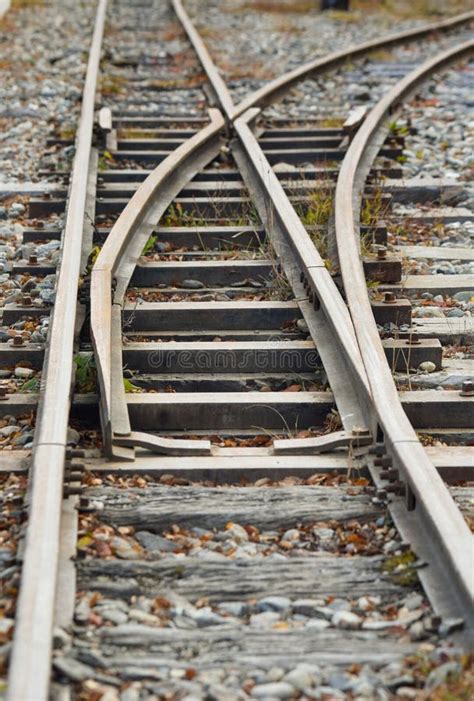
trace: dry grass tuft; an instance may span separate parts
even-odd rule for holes
[[[11,8],[23,8],[39,6],[45,6],[45,0],[11,0]]]
[[[258,12],[264,12],[285,14],[287,13],[298,14],[307,13],[313,10],[319,10],[319,3],[314,0],[248,0],[240,5],[239,10],[246,10]],[[235,8],[231,11],[234,12]]]
[[[378,12],[381,10],[401,19],[420,18],[438,15],[453,15],[465,11],[472,10],[472,2],[469,0],[451,0],[447,2],[444,0],[354,0],[351,4],[351,9],[360,11],[364,13],[369,12]]]

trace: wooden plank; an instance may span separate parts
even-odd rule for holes
[[[457,342],[461,345],[469,345],[473,343],[474,335],[474,317],[465,317],[461,318],[433,318],[413,317],[412,320],[413,329],[420,338],[438,338],[441,343],[449,345]]]
[[[253,215],[253,205],[247,197],[235,197],[227,196],[209,197],[201,196],[199,197],[176,197],[172,202],[174,207],[180,209],[182,214],[187,216],[191,219],[197,219],[220,220],[227,217],[239,220],[246,217],[252,222],[250,215]],[[96,203],[97,214],[109,214],[123,211],[129,201],[129,198],[103,198]],[[50,200],[48,206],[50,212],[60,212],[63,205]],[[123,155],[124,152],[117,152],[114,156]],[[153,230],[150,226],[151,220],[148,224],[149,230]]]
[[[132,474],[148,474],[158,478],[165,474],[176,474],[191,481],[210,480],[218,484],[241,484],[241,480],[254,481],[265,477],[274,480],[278,480],[290,475],[309,477],[314,474],[333,472],[346,474],[349,467],[362,476],[368,475],[362,458],[353,457],[350,462],[345,454],[338,455],[274,456],[267,449],[265,454],[256,454],[257,450],[250,448],[242,449],[238,452],[228,449],[217,448],[213,446],[211,457],[194,457],[190,460],[183,461],[182,457],[162,456],[158,459],[148,453],[137,453],[137,461],[132,465],[116,461],[105,461],[99,458],[89,458],[85,460],[86,469],[92,472],[102,474],[114,473],[123,475]]]
[[[412,344],[410,338],[404,339],[382,339],[382,346],[389,365],[392,371],[406,372],[410,369],[417,369],[421,363],[428,361],[433,362],[437,370],[441,370],[443,349],[438,339],[420,339],[418,343]]]
[[[411,313],[412,305],[409,299],[398,299],[393,303],[386,303],[383,301],[371,301],[372,310],[376,324],[383,325],[390,322],[395,324],[398,326],[411,323]]]
[[[450,196],[458,196],[463,193],[466,198],[468,195],[468,190],[463,182],[452,180],[442,180],[435,178],[422,178],[415,177],[401,180],[385,180],[382,185],[383,191],[392,194],[394,202],[407,203],[426,203],[442,202]]]
[[[186,342],[209,342],[214,341],[218,338],[221,341],[265,341],[282,342],[290,340],[305,340],[309,334],[297,332],[286,332],[282,329],[274,328],[276,329],[258,330],[240,330],[208,329],[200,331],[196,330],[172,331],[165,331],[155,330],[151,331],[147,329],[138,332],[125,330],[125,334],[127,341],[134,342],[146,340],[149,341],[161,341],[172,340]]]
[[[125,345],[123,353],[124,361],[129,368],[140,369],[147,372],[188,372],[192,371],[205,372],[285,372],[310,372],[320,367],[319,357],[312,341],[303,340],[261,341],[256,339],[251,342],[237,340],[223,341],[187,341],[181,340],[137,342],[130,342]],[[442,347],[437,339],[423,339],[417,344],[410,344],[410,339],[388,339],[383,341],[383,346],[387,360],[393,369],[400,372],[419,367],[422,362],[429,361],[434,363],[437,369],[442,369]]]
[[[474,477],[474,446],[427,446],[425,449],[428,455],[446,482],[467,480],[473,481]]]
[[[390,635],[385,639],[379,636],[375,646],[371,634],[357,631],[326,629],[323,634],[310,628],[283,632],[271,630],[259,631],[254,628],[243,627],[239,630],[226,628],[217,631],[209,629],[179,632],[175,629],[161,629],[130,625],[126,627],[119,626],[119,635],[107,637],[104,641],[112,652],[115,648],[117,653],[107,657],[109,669],[125,669],[130,663],[130,657],[120,652],[127,644],[127,633],[133,635],[136,642],[133,653],[133,666],[143,668],[143,679],[155,668],[157,657],[167,666],[178,668],[182,662],[182,649],[196,649],[201,651],[198,657],[194,658],[194,664],[207,669],[232,675],[238,670],[245,676],[249,669],[294,668],[302,662],[319,666],[333,666],[345,669],[353,664],[362,666],[368,664],[377,667],[400,661],[405,657],[416,653],[417,644],[407,642],[394,644]],[[167,631],[173,630],[173,636],[166,632],[157,635],[156,630]],[[143,633],[141,648],[138,640],[141,629]],[[56,701],[70,701],[61,698]],[[221,642],[225,636],[225,645]],[[107,631],[115,630],[107,627]]]
[[[436,274],[434,275],[409,275],[403,278],[401,285],[394,285],[384,284],[379,287],[381,291],[397,290],[402,290],[404,294],[410,294],[428,292],[435,294],[444,294],[452,296],[454,294],[461,291],[472,291],[474,295],[474,279],[472,275],[468,274],[456,274],[450,275]]]
[[[271,530],[291,527],[297,523],[306,524],[322,521],[336,520],[342,522],[358,519],[368,521],[376,519],[385,507],[373,505],[371,495],[358,488],[347,486],[282,486],[277,489],[271,489],[240,486],[229,490],[216,487],[200,486],[173,486],[150,484],[143,488],[131,488],[126,491],[111,487],[85,488],[84,497],[92,499],[100,499],[102,503],[101,518],[104,522],[158,532],[170,528],[174,523],[186,528],[222,529],[230,520],[242,525],[251,524],[261,529]]]
[[[152,286],[162,284],[180,285],[184,280],[190,279],[205,282],[206,286],[211,286],[224,284],[229,285],[251,278],[259,282],[271,278],[275,271],[275,265],[272,261],[263,259],[251,260],[244,259],[240,260],[163,261],[142,262],[137,265],[132,277],[131,284],[138,287],[143,286]]]
[[[8,344],[0,344],[0,363],[3,368],[13,367],[23,362],[28,363],[35,369],[41,369],[43,365],[44,353],[44,347],[40,344],[25,343],[23,346],[15,346]]]
[[[458,391],[444,390],[416,390],[399,393],[406,415],[417,429],[442,427],[461,428],[472,428],[472,414],[474,407],[474,398],[461,396]]]
[[[155,329],[160,331],[189,330],[203,330],[210,329],[221,330],[228,329],[233,331],[241,329],[269,329],[278,328],[297,319],[301,318],[301,313],[296,302],[174,302],[170,304],[166,302],[143,302],[137,305],[129,302],[125,304],[123,314],[123,321],[126,327],[135,331],[144,330],[151,331]]]
[[[307,478],[316,473],[333,473],[367,475],[365,454],[349,456],[342,451],[320,455],[300,455],[280,456],[271,454],[271,448],[221,448],[213,446],[211,457],[197,457],[185,462],[179,457],[162,456],[158,459],[146,452],[137,451],[135,464],[129,465],[116,461],[106,461],[100,458],[85,458],[85,468],[93,473],[138,474],[152,475],[157,478],[165,474],[174,474],[192,481],[211,481],[217,484],[240,484],[243,479],[251,482],[265,477],[276,481],[290,475]],[[426,451],[433,463],[444,480],[448,482],[474,479],[473,447],[457,446],[447,446],[439,447],[427,446]]]
[[[153,394],[126,394],[133,429],[163,431],[211,429],[253,429],[259,434],[264,423],[281,434],[287,432],[282,416],[294,422],[299,416],[298,429],[316,425],[324,420],[327,414],[334,406],[332,394],[328,392],[300,392],[296,393],[274,392],[239,392],[218,394],[207,393]],[[414,427],[419,430],[440,428],[471,429],[470,407],[474,404],[472,398],[460,396],[459,392],[448,390],[420,390],[399,393],[403,407]],[[20,416],[36,410],[37,394],[11,394],[7,400],[0,403],[0,417],[7,415]],[[74,395],[73,414],[85,421],[96,421],[97,395]]]
[[[128,343],[123,348],[123,360],[128,368],[152,372],[190,373],[190,371],[231,373],[242,372],[310,372],[321,366],[319,357],[312,341],[289,341],[282,343],[260,341],[251,343],[242,341],[224,342],[169,342]]]
[[[445,260],[474,261],[474,249],[470,248],[460,248],[444,246],[401,245],[396,245],[393,249],[406,257],[414,259]]]
[[[226,601],[265,597],[270,591],[274,596],[285,595],[294,598],[316,598],[329,595],[338,597],[355,598],[366,595],[369,588],[377,581],[377,594],[381,596],[403,595],[403,589],[380,577],[381,557],[354,557],[348,558],[322,557],[292,558],[285,562],[269,562],[255,558],[223,562],[213,562],[198,558],[187,557],[179,560],[179,567],[176,559],[165,559],[153,562],[141,560],[128,561],[96,559],[78,563],[78,581],[79,587],[108,594],[114,585],[123,585],[128,596],[140,594],[144,585],[150,597],[164,595],[169,589],[193,602],[205,596],[211,604]],[[143,644],[143,637],[139,639],[129,634],[124,641],[121,629],[103,627],[103,639],[121,639],[129,646]],[[156,643],[161,639],[176,638],[176,629],[152,628],[151,640]],[[155,528],[158,521],[151,511],[147,510],[148,522],[141,518],[133,520],[144,528]],[[255,524],[254,513],[242,523]],[[317,571],[324,572],[324,577],[314,576]],[[189,518],[183,518],[184,523],[195,523]],[[116,511],[117,517],[123,521],[123,516]],[[175,518],[178,502],[174,502]],[[182,521],[179,517],[174,519],[174,523]],[[329,509],[320,513],[334,513]],[[203,527],[204,522],[200,520],[199,527]],[[283,516],[282,524],[287,522]]]
[[[2,450],[0,453],[0,472],[4,473],[15,472],[24,472],[29,469],[31,462],[31,451],[21,450],[10,451]]]
[[[241,392],[273,389],[277,391],[282,391],[291,384],[295,384],[302,388],[315,386],[325,372],[322,368],[317,374],[313,372],[304,373],[300,372],[270,372],[250,373],[240,372],[236,373],[214,372],[164,373],[142,374],[133,378],[132,383],[146,391],[168,392],[170,391],[191,393],[196,392]]]
[[[403,213],[403,220],[405,225],[412,223],[421,224],[431,224],[433,223],[444,224],[456,222],[466,222],[474,220],[474,215],[472,211],[466,207],[431,207],[428,209],[413,209]],[[396,222],[400,221],[400,216],[395,212],[388,217]]]

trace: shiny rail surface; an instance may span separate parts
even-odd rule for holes
[[[99,0],[83,93],[83,98],[73,166],[65,226],[62,239],[62,260],[57,282],[56,297],[48,342],[48,352],[45,360],[30,478],[31,488],[26,542],[9,675],[8,697],[9,701],[40,701],[48,697],[53,622],[59,550],[60,522],[67,437],[73,378],[73,349],[87,191],[93,132],[96,88],[107,4],[107,0]]]

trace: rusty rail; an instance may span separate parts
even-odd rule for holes
[[[107,5],[107,0],[99,0],[84,87],[81,113],[72,172],[65,227],[62,239],[62,258],[56,286],[56,300],[52,314],[47,353],[44,365],[30,478],[29,516],[9,675],[8,701],[45,701],[48,697],[53,624],[59,550],[60,521],[69,412],[72,394],[74,335],[89,168],[91,154],[96,88]]]
[[[469,41],[458,47],[448,50],[426,62],[395,85],[374,107],[355,136],[343,161],[337,182],[335,198],[335,225],[339,261],[348,303],[365,369],[368,377],[378,422],[383,432],[386,453],[392,457],[394,469],[398,470],[407,490],[407,505],[418,517],[416,523],[423,532],[423,541],[432,551],[431,564],[435,566],[437,578],[441,579],[449,571],[449,597],[455,602],[453,607],[468,623],[472,635],[473,611],[473,585],[472,564],[474,560],[473,539],[468,527],[434,466],[430,460],[403,410],[382,345],[372,312],[359,250],[359,211],[354,208],[354,193],[361,194],[366,177],[376,155],[381,130],[393,116],[393,111],[410,92],[435,72],[456,60],[474,53],[474,41]]]
[[[425,37],[436,32],[445,32],[472,21],[474,17],[474,12],[470,11],[442,21],[428,24],[418,28],[390,35],[341,50],[307,63],[271,81],[242,100],[234,109],[232,116],[234,120],[251,108],[257,106],[261,107],[270,103],[277,99],[299,81],[310,77],[314,74],[319,76],[325,72],[342,65],[348,61],[364,56],[375,50],[394,46]]]
[[[306,63],[269,82],[261,88],[253,92],[236,105],[233,102],[227,87],[211,58],[203,41],[184,8],[181,0],[172,0],[173,7],[198,56],[212,86],[214,95],[230,123],[252,108],[267,105],[280,97],[294,85],[300,81],[317,74],[318,76],[349,61],[369,54],[373,51],[420,39],[434,33],[449,31],[463,24],[467,24],[474,20],[474,11],[463,13],[442,21],[426,24],[420,27],[392,34],[340,50]]]
[[[169,205],[179,192],[194,176],[197,172],[218,155],[221,144],[220,135],[225,123],[220,110],[210,109],[210,123],[182,144],[157,166],[139,187],[115,223],[98,257],[91,274],[91,330],[100,390],[100,412],[105,453],[110,457],[125,460],[133,460],[133,445],[147,447],[156,452],[171,454],[185,453],[189,455],[210,453],[210,441],[196,441],[172,440],[132,433],[129,420],[122,371],[121,319],[125,293],[138,260],[150,235]]]
[[[210,82],[216,103],[223,111],[228,121],[232,119],[235,107],[228,89],[219,72],[217,67],[212,60],[204,43],[183,7],[181,0],[172,0],[172,4],[176,14],[182,25],[190,41],[193,46]]]
[[[391,46],[426,36],[437,31],[446,31],[473,20],[474,11],[444,21],[362,44],[309,63],[288,73],[253,93],[231,111],[231,120],[237,136],[233,146],[233,151],[249,190],[256,195],[259,212],[263,220],[279,230],[272,242],[283,255],[284,266],[294,290],[299,289],[292,278],[296,265],[300,266],[304,295],[318,314],[323,308],[326,323],[340,348],[342,340],[345,368],[352,372],[350,384],[345,383],[346,401],[352,407],[358,398],[366,426],[374,430],[376,422],[384,431],[387,449],[407,486],[407,504],[420,517],[411,520],[399,514],[397,507],[390,507],[404,531],[415,535],[424,553],[429,553],[434,574],[423,581],[453,577],[456,592],[455,601],[440,607],[441,611],[463,615],[468,637],[473,633],[472,537],[448,490],[421,445],[401,406],[373,318],[354,228],[353,193],[359,169],[373,161],[378,149],[368,157],[372,138],[383,120],[406,94],[435,70],[472,51],[472,41],[432,59],[398,83],[371,113],[364,127],[354,141],[343,163],[336,189],[336,225],[337,241],[352,322],[346,325],[346,319],[335,302],[320,265],[310,253],[295,213],[248,125],[259,113],[251,107],[268,103],[301,79],[343,64],[346,60],[362,56],[382,46]],[[442,598],[439,584],[429,588],[430,597],[436,606]],[[341,319],[342,324],[332,325],[332,312]],[[355,324],[358,349],[351,342]],[[308,321],[308,309],[301,305],[303,314]],[[210,78],[208,61],[202,65]],[[186,26],[192,25],[186,14]],[[309,322],[315,329],[314,316]],[[450,592],[450,584],[446,583],[445,590]],[[289,453],[296,446],[288,445]],[[371,472],[377,477],[377,469]]]

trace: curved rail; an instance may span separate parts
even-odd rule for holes
[[[225,123],[219,110],[211,109],[209,125],[187,140],[158,165],[139,187],[115,223],[98,257],[91,274],[91,331],[100,389],[100,411],[105,453],[119,459],[134,459],[129,449],[136,445],[149,448],[156,452],[171,454],[181,451],[189,455],[210,453],[210,441],[197,441],[169,440],[131,432],[122,373],[121,319],[125,293],[138,260],[151,233],[166,209],[179,192],[194,176],[197,172],[215,158],[220,149],[220,135]]]
[[[435,468],[428,457],[402,408],[371,310],[362,263],[359,257],[359,212],[354,209],[353,200],[355,192],[360,192],[377,151],[376,142],[378,134],[399,102],[404,98],[422,81],[447,64],[474,52],[474,41],[469,41],[430,60],[408,75],[387,93],[372,110],[355,136],[343,161],[336,187],[335,204],[335,224],[339,261],[348,303],[365,369],[369,380],[377,418],[384,435],[386,449],[393,460],[393,465],[407,485],[410,507],[415,508],[418,516],[417,524],[425,530],[426,538],[442,558],[441,568],[449,567],[450,595],[455,600],[464,618],[473,622],[473,577],[472,573],[473,551],[473,538],[460,512]]]
[[[259,145],[257,139],[248,125],[260,112],[256,108],[248,111],[234,123],[237,138],[232,144],[232,150],[248,188],[253,195],[262,221],[266,221],[269,238],[281,262],[307,324],[316,344],[325,366],[330,366],[331,358],[325,357],[321,336],[326,335],[331,339],[329,355],[338,366],[329,378],[334,385],[335,397],[344,427],[349,431],[372,428],[373,420],[370,391],[362,361],[357,345],[351,319],[346,306],[326,266]],[[310,438],[301,443],[310,448]],[[348,394],[350,398],[347,408],[343,407]],[[344,404],[339,407],[339,395]]]
[[[372,117],[346,157],[337,185],[336,220],[339,246],[344,260],[345,286],[353,292],[352,268],[356,268],[357,289],[349,302],[352,323],[356,322],[358,347],[352,351],[349,367],[356,375],[351,377],[356,398],[372,401],[372,393],[377,392],[377,401],[368,409],[361,403],[367,426],[373,427],[372,418],[384,429],[388,448],[407,485],[407,507],[416,509],[417,520],[411,522],[412,534],[420,529],[424,531],[423,545],[437,576],[451,578],[445,589],[449,592],[453,578],[456,601],[443,609],[462,614],[466,622],[472,623],[472,579],[470,571],[472,539],[464,521],[436,470],[427,457],[401,407],[374,322],[366,291],[365,279],[353,227],[354,215],[352,201],[355,176],[364,160],[365,149],[376,126],[403,95],[429,72],[470,50],[470,43],[458,49],[445,52],[443,59],[432,60],[403,80],[390,92],[390,96]],[[299,80],[315,72],[320,73],[356,56],[361,56],[381,46],[393,45],[421,37],[436,31],[446,31],[473,19],[472,12],[445,21],[363,44],[307,64],[270,83],[243,100],[233,111],[232,118],[237,135],[233,150],[249,190],[257,194],[257,205],[261,218],[280,230],[287,242],[285,248],[277,238],[276,250],[283,254],[283,263],[290,281],[296,260],[302,271],[303,297],[307,294],[309,302],[317,309],[321,301],[329,322],[333,303],[327,301],[327,289],[318,274],[322,268],[317,264],[307,265],[305,246],[300,250],[298,242],[292,241],[292,208],[273,175],[272,170],[248,126],[258,112],[247,108],[272,100]],[[353,328],[343,333],[351,349]],[[366,372],[371,374],[370,389],[366,392]],[[374,369],[374,364],[384,367],[381,378]],[[334,330],[340,346],[340,327]],[[469,634],[474,629],[469,624]]]
[[[181,0],[172,0],[173,7],[197,54],[213,88],[214,93],[229,122],[233,121],[244,114],[249,109],[266,105],[279,98],[285,92],[298,82],[315,74],[321,75],[324,71],[332,69],[351,59],[359,58],[375,50],[419,39],[433,33],[449,31],[460,25],[471,22],[474,18],[474,11],[467,12],[439,22],[430,23],[421,27],[389,35],[380,39],[376,39],[341,50],[311,61],[276,78],[246,97],[238,105],[234,104],[228,89],[220,75],[217,67],[213,62],[205,45],[183,6]]]
[[[65,226],[62,241],[62,255],[56,290],[56,300],[52,314],[47,353],[44,365],[30,478],[31,489],[25,551],[9,675],[8,700],[15,701],[45,701],[48,697],[53,622],[57,575],[64,468],[70,405],[72,393],[74,336],[88,178],[94,120],[95,96],[107,4],[107,0],[99,0],[84,86],[82,106],[77,137]]]
[[[309,77],[314,73],[320,75],[325,71],[336,67],[351,59],[359,58],[375,50],[392,46],[424,37],[435,32],[441,32],[448,31],[462,24],[470,22],[474,19],[474,12],[471,11],[440,22],[432,23],[410,30],[390,35],[381,39],[376,39],[332,53],[305,64],[268,83],[245,98],[235,107],[232,115],[234,120],[249,109],[256,106],[261,106],[271,103],[298,82]]]

